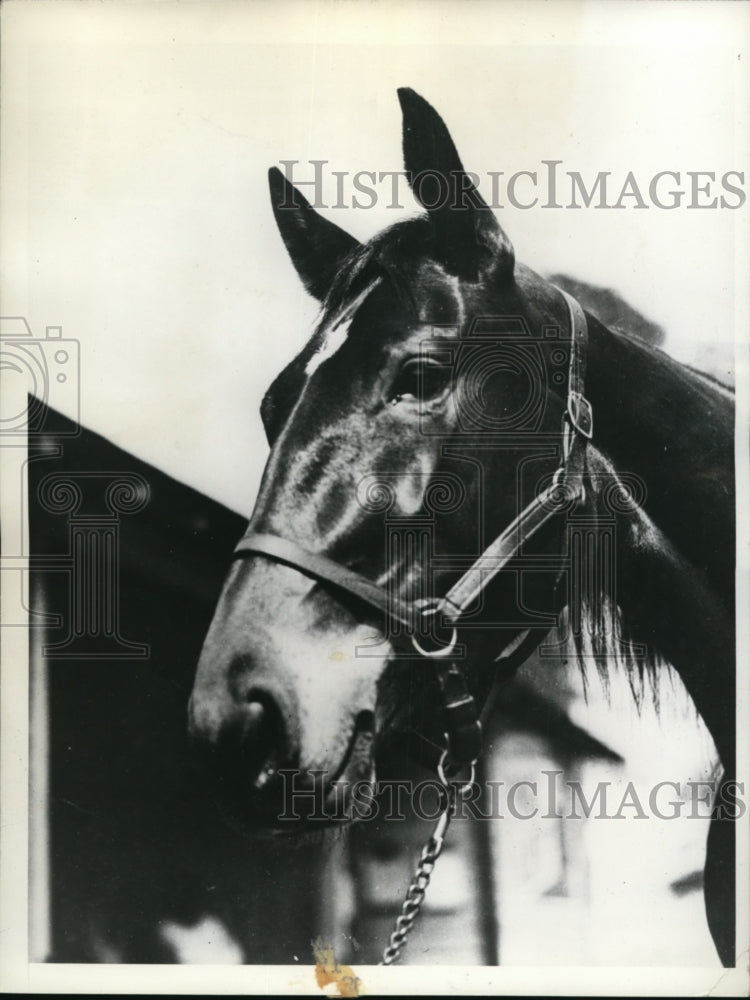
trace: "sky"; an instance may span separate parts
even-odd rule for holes
[[[561,272],[613,289],[667,332],[665,350],[728,379],[735,374],[734,339],[748,313],[743,261],[747,259],[748,207],[689,209],[689,171],[715,172],[714,192],[733,204],[741,199],[719,189],[724,173],[743,170],[748,161],[748,51],[739,47],[749,14],[744,5],[606,5],[607,13],[588,3],[347,4],[28,4],[10,1],[3,10],[2,125],[2,315],[25,316],[38,339],[52,325],[80,343],[80,420],[112,441],[245,515],[250,513],[267,451],[257,410],[263,390],[310,336],[318,305],[303,291],[277,233],[268,197],[267,169],[283,160],[299,159],[299,177],[311,178],[310,159],[323,159],[326,204],[336,201],[334,172],[402,170],[400,112],[395,88],[409,85],[429,100],[446,120],[466,168],[479,173],[486,198],[492,195],[490,172],[543,171],[542,160],[560,160],[561,176],[577,170],[586,181],[607,170],[618,192],[630,170],[643,191],[660,171],[677,171],[687,195],[675,210],[627,207],[619,210],[515,208],[507,202],[497,213],[521,261],[543,273]],[[321,212],[362,240],[418,209],[410,195],[394,210],[380,187],[377,205],[369,209],[329,208]],[[52,389],[49,401],[68,411],[71,403]],[[517,186],[519,199],[528,197],[527,176]]]

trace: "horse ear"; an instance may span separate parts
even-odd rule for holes
[[[269,169],[269,184],[273,211],[282,238],[292,261],[306,289],[316,298],[322,301],[326,296],[343,261],[360,244],[356,239],[317,213],[303,196],[276,167]]]
[[[403,116],[403,148],[405,167],[411,188],[416,198],[428,212],[434,231],[436,256],[450,272],[472,281],[492,276],[510,278],[514,269],[514,251],[511,243],[482,197],[470,176],[465,171],[445,123],[430,104],[410,88],[399,88],[398,94]]]

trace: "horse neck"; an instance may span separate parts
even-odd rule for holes
[[[734,751],[734,570],[733,405],[730,394],[660,352],[609,330],[590,318],[589,362],[586,389],[594,411],[595,448],[616,473],[634,473],[647,488],[642,510],[623,520],[617,536],[617,600],[635,638],[648,642],[678,671],[713,737],[726,768],[731,768]]]
[[[619,471],[636,473],[647,488],[646,511],[653,522],[695,569],[703,573],[725,601],[733,600],[734,526],[734,408],[731,393],[643,343],[612,332],[590,317],[589,368],[585,386],[595,414],[595,445]]]

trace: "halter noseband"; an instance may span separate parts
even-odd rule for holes
[[[234,559],[260,554],[343,591],[385,614],[388,620],[405,625],[417,653],[435,661],[443,698],[451,762],[457,766],[476,762],[481,746],[481,725],[462,671],[451,660],[457,638],[457,627],[467,610],[491,582],[519,552],[523,545],[551,519],[569,508],[571,502],[581,502],[585,496],[583,481],[586,442],[591,439],[593,430],[592,407],[584,395],[588,331],[586,318],[579,302],[559,288],[568,305],[571,334],[566,407],[563,419],[561,461],[550,482],[488,547],[443,597],[429,601],[409,602],[402,600],[375,582],[321,554],[307,549],[295,542],[272,534],[250,532],[241,539],[234,551]],[[508,672],[519,666],[534,650],[547,630],[533,629],[519,642],[513,642],[497,660]],[[451,629],[449,642],[425,646],[426,638],[432,638],[428,626],[434,617]],[[489,698],[482,715],[486,717],[489,707]]]

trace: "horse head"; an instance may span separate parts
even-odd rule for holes
[[[409,89],[400,90],[405,167],[413,192],[427,213],[395,224],[363,245],[319,215],[277,169],[270,170],[271,198],[280,233],[306,289],[323,303],[320,319],[308,344],[270,386],[260,409],[271,450],[248,531],[288,540],[356,572],[409,602],[445,592],[460,571],[518,512],[519,495],[552,474],[558,461],[561,419],[565,407],[563,354],[551,334],[568,324],[568,309],[561,292],[515,262],[513,246],[462,165],[444,122],[427,102]],[[190,726],[234,809],[273,826],[281,808],[279,771],[299,769],[298,788],[312,772],[323,772],[325,785],[372,776],[374,749],[395,733],[417,731],[439,741],[435,683],[427,665],[410,659],[378,610],[288,563],[258,553],[233,563],[202,652],[191,700]],[[492,616],[480,601],[463,654],[475,685],[482,687],[481,667],[525,632],[514,583],[506,581],[507,620]],[[546,444],[530,454],[517,435],[541,435]],[[540,583],[531,580],[522,599],[531,603]]]
[[[271,449],[247,534],[240,542],[200,658],[190,705],[190,731],[231,813],[263,829],[284,828],[288,789],[314,797],[302,818],[348,819],[353,811],[350,790],[392,751],[454,746],[444,718],[469,701],[467,689],[447,699],[448,676],[436,663],[450,651],[463,683],[480,702],[503,668],[507,677],[568,609],[568,632],[556,651],[594,659],[604,672],[619,657],[636,677],[667,662],[675,666],[714,740],[730,784],[735,757],[733,396],[730,390],[631,337],[605,327],[561,290],[516,262],[510,241],[462,165],[445,124],[432,107],[411,90],[400,90],[405,168],[414,195],[425,210],[361,244],[320,215],[275,168],[269,175],[274,214],[285,245],[306,288],[323,306],[310,341],[270,387],[260,408]],[[705,891],[709,923],[724,964],[733,962],[733,828],[715,807],[708,844]],[[591,437],[591,405],[596,415],[596,438]]]

